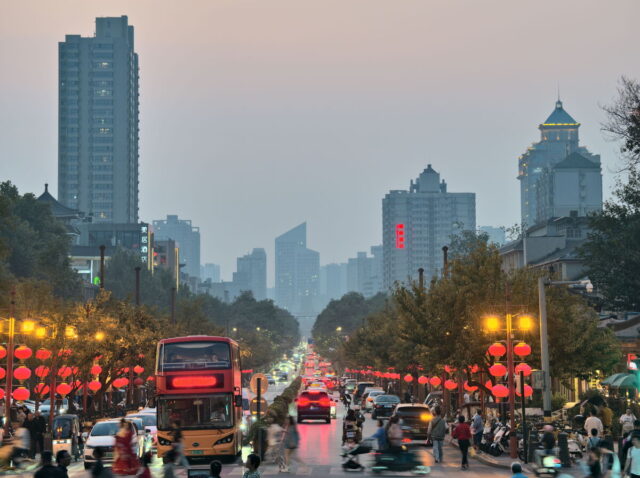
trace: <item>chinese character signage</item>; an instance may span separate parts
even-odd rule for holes
[[[151,258],[150,235],[149,225],[145,223],[140,223],[140,258],[143,264],[144,264],[150,269]]]

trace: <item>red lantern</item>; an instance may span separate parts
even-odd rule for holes
[[[102,368],[101,366],[96,364],[91,367],[90,372],[93,375],[98,375],[102,372]]]
[[[406,374],[404,377],[404,381],[408,383],[412,382],[413,380],[413,376],[410,374]]]
[[[60,383],[56,388],[56,392],[62,396],[65,396],[69,394],[72,390],[72,386],[66,383]]]
[[[493,395],[498,398],[504,398],[508,396],[509,394],[509,389],[504,385],[500,384],[493,386],[492,391]]]
[[[74,376],[78,374],[79,370],[78,367],[74,367],[76,366],[72,367],[72,373]]]
[[[35,375],[40,378],[43,378],[49,375],[50,371],[49,367],[43,366],[41,365],[35,368]]]
[[[452,390],[456,389],[458,385],[457,384],[456,382],[450,379],[449,379],[445,381],[445,388],[448,390]]]
[[[148,378],[147,376],[147,381],[155,381],[155,377],[153,376],[149,376]]]
[[[20,401],[24,401],[29,399],[30,395],[30,394],[29,390],[23,387],[19,387],[14,390],[12,395],[15,400]]]
[[[448,365],[445,365],[444,370],[448,373],[452,373],[456,371],[456,368],[452,367]]]
[[[4,346],[0,346],[0,359],[2,359],[6,357],[7,353],[6,348]]]
[[[89,381],[88,387],[92,392],[96,392],[101,389],[102,385],[100,381],[95,380],[90,382]]]
[[[2,367],[0,367],[0,381],[2,378],[3,380],[6,375],[6,370]]]
[[[39,383],[35,386],[34,391],[35,393],[40,396],[44,396],[48,394],[50,389],[49,386],[43,383]]]
[[[507,372],[507,371],[506,367],[502,364],[497,363],[497,364],[492,365],[489,369],[489,371],[491,375],[496,377],[500,377],[504,376]]]
[[[69,357],[72,353],[73,352],[69,349],[63,349],[58,352],[58,356],[61,357]]]
[[[479,389],[478,388],[477,386],[472,386],[468,384],[468,381],[465,381],[464,384],[464,389],[469,392],[473,392]]]
[[[485,388],[487,388],[487,390],[491,391],[493,387],[491,380],[487,380],[485,383]]]
[[[519,363],[515,368],[515,372],[518,374],[523,373],[525,377],[530,376],[532,372],[532,367],[525,363]]]
[[[425,385],[429,381],[428,377],[424,376],[420,376],[418,379],[418,383],[422,385]]]
[[[441,385],[441,381],[440,377],[434,376],[429,379],[429,381],[430,385],[434,387],[438,387]]]
[[[143,385],[144,384],[144,380],[142,378],[138,377],[135,379],[134,380],[134,385],[138,387]]]
[[[5,397],[5,392],[3,388],[0,388],[0,400],[3,400]]]
[[[58,369],[58,373],[57,374],[64,379],[65,378],[69,377],[72,373],[72,368],[68,366],[63,366]]]
[[[533,388],[530,386],[525,384],[524,389],[524,393],[525,397],[529,397],[533,395]],[[517,387],[516,390],[516,395],[520,397],[521,396],[521,392],[520,387]]]
[[[470,372],[473,374],[477,373],[480,370],[478,365],[476,364],[475,364],[470,368]]]
[[[127,385],[128,383],[128,379],[124,378],[117,378],[112,382],[114,387],[119,388],[121,388]]]
[[[517,355],[522,357],[527,356],[531,354],[531,347],[527,344],[523,342],[520,342],[514,346],[514,353]]]
[[[40,349],[36,351],[35,357],[40,360],[46,360],[50,358],[52,354],[50,350],[44,349]]]
[[[15,368],[13,376],[18,380],[22,381],[27,380],[30,378],[32,373],[30,369],[26,367],[22,366]]]
[[[25,360],[31,357],[33,353],[31,349],[29,347],[25,346],[19,346],[19,347],[15,349],[14,355],[17,359],[21,360]]]
[[[506,354],[506,348],[502,343],[496,342],[489,347],[488,351],[491,356],[498,357],[502,356]]]

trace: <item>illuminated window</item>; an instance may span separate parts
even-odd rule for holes
[[[396,237],[396,248],[399,249],[404,249],[405,247],[405,237],[404,224],[397,224],[396,227],[395,231]]]

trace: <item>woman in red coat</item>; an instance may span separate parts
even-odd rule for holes
[[[452,433],[453,438],[456,438],[460,449],[462,454],[462,462],[461,469],[468,469],[468,450],[470,445],[471,435],[471,430],[469,424],[465,422],[465,417],[461,415],[458,418],[458,425],[454,429]]]
[[[112,473],[117,476],[129,476],[136,477],[139,467],[139,462],[134,450],[134,440],[138,440],[132,423],[122,419],[120,422],[120,428],[115,437],[115,457],[112,469]]]

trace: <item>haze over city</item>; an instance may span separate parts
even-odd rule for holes
[[[12,179],[22,192],[41,193],[46,182],[57,195],[57,47],[67,34],[93,35],[95,17],[127,15],[135,30],[135,48],[140,56],[140,216],[149,220],[175,213],[201,227],[202,261],[220,263],[226,280],[235,269],[235,258],[258,246],[267,249],[269,285],[273,284],[273,238],[306,220],[310,247],[320,252],[321,263],[340,262],[382,241],[381,200],[390,189],[404,189],[430,162],[453,192],[476,192],[477,225],[510,226],[520,221],[517,158],[540,136],[537,127],[552,112],[559,88],[565,109],[581,124],[581,143],[601,156],[604,198],[609,197],[619,165],[616,145],[605,140],[599,126],[605,117],[600,107],[614,99],[619,76],[639,77],[637,28],[640,6],[635,0],[611,2],[591,1],[540,2],[525,4],[502,1],[421,2],[417,1],[191,1],[121,1],[5,2],[0,23],[0,177]]]

